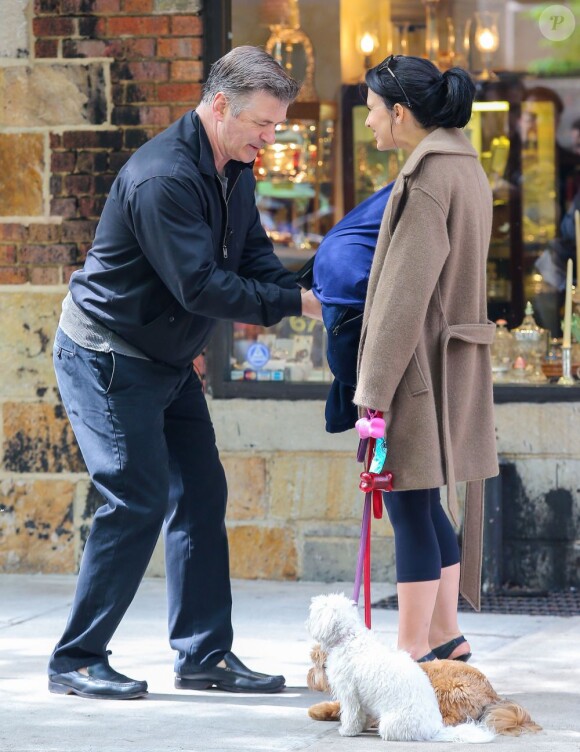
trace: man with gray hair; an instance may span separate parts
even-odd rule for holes
[[[311,293],[302,293],[293,276],[278,260],[261,224],[256,206],[252,164],[260,148],[275,141],[275,129],[299,91],[299,85],[262,49],[240,46],[216,62],[212,68],[199,106],[136,151],[117,176],[109,195],[83,268],[72,275],[54,343],[54,364],[61,396],[93,483],[103,498],[85,546],[69,621],[49,663],[49,691],[104,699],[131,699],[147,694],[147,683],[121,675],[110,667],[108,644],[137,591],[160,532],[164,531],[170,644],[175,651],[176,688],[184,689],[216,688],[237,692],[278,692],[284,688],[284,677],[258,673],[246,667],[231,651],[233,638],[228,552],[225,519],[227,488],[202,387],[191,363],[206,345],[216,319],[224,319],[269,326],[292,314],[320,318],[320,306]]]

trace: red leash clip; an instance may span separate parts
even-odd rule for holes
[[[372,495],[373,516],[377,519],[381,519],[383,515],[383,506],[382,491],[392,491],[392,473],[388,473],[384,475],[380,475],[368,472],[361,472],[360,477],[359,490]]]
[[[392,482],[393,476],[391,472],[384,475],[379,475],[368,472],[362,472],[360,475],[359,489],[364,492],[379,491],[392,491]]]

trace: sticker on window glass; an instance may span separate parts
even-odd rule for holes
[[[270,360],[270,351],[268,347],[262,343],[256,342],[249,346],[246,357],[246,359],[249,365],[256,369],[261,369]]]

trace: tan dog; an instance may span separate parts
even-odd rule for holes
[[[486,677],[481,671],[463,662],[450,660],[439,660],[419,664],[429,678],[436,694],[444,724],[452,726],[464,722],[468,719],[481,720],[498,734],[516,736],[526,732],[539,732],[542,728],[532,720],[528,712],[518,704],[499,697]],[[326,656],[318,644],[311,651],[312,667],[308,670],[307,683],[309,689],[330,692],[324,666]],[[311,719],[324,721],[340,721],[340,704],[334,700],[313,705],[308,712]]]

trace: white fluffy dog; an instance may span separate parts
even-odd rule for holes
[[[318,595],[312,599],[307,626],[312,638],[318,641],[328,656],[326,666],[329,685],[341,708],[339,733],[344,736],[356,736],[368,727],[369,719],[378,719],[378,732],[385,741],[450,741],[477,743],[490,742],[495,734],[485,726],[471,721],[455,726],[444,726],[435,692],[427,676],[406,651],[389,649],[380,643],[372,632],[361,622],[356,604],[343,594]]]

